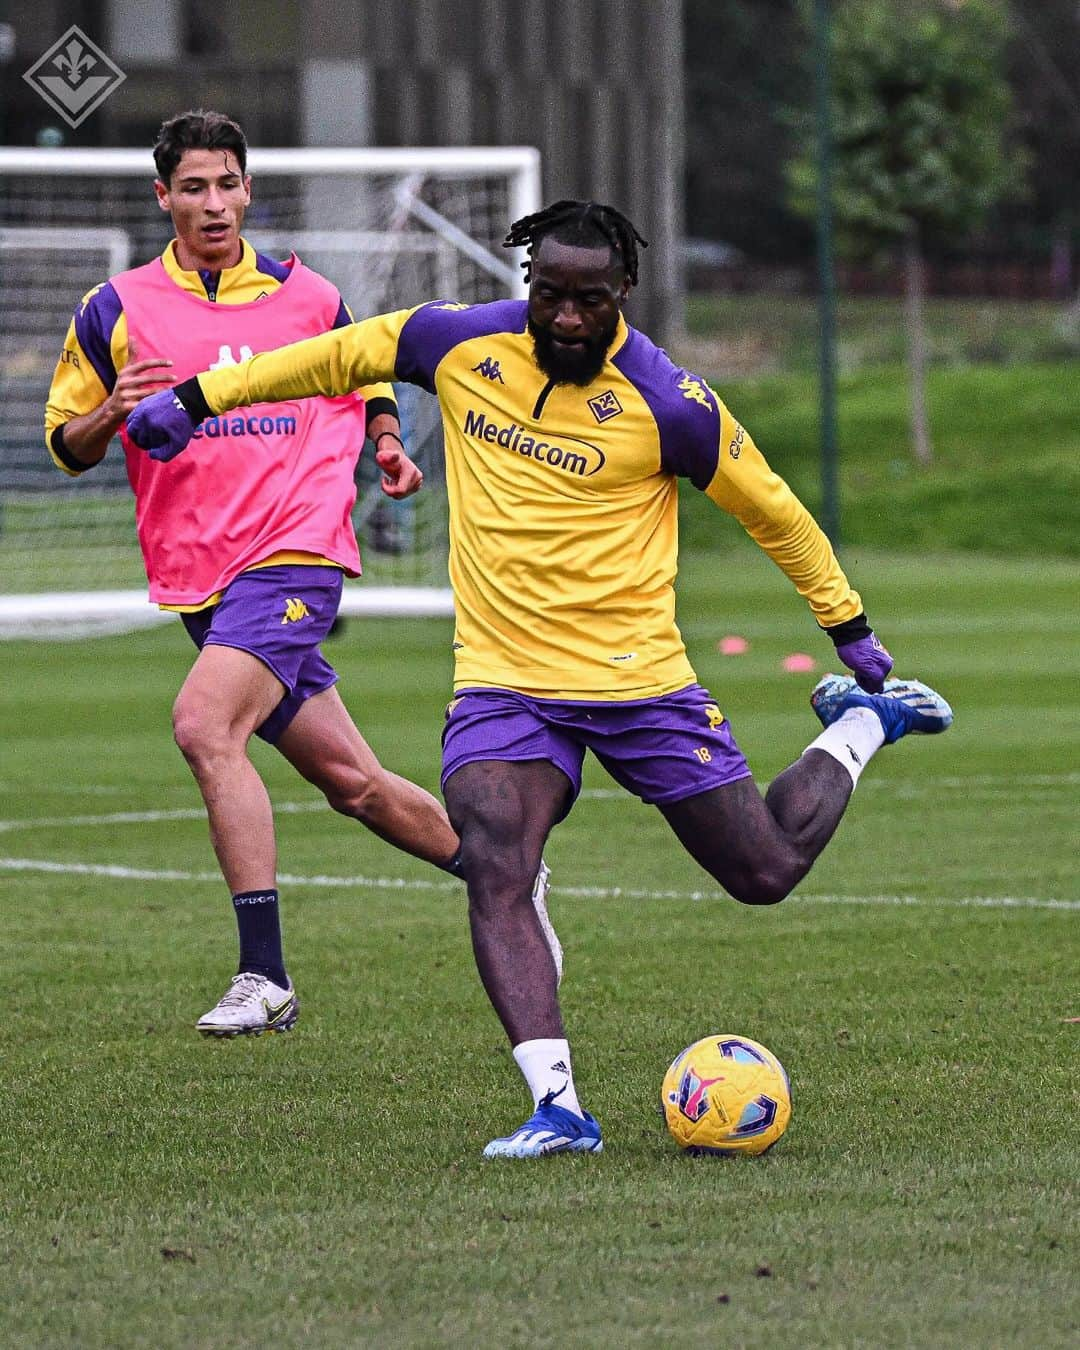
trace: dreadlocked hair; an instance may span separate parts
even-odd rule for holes
[[[522,263],[526,282],[531,280],[532,261],[537,248],[544,237],[553,236],[560,242],[588,246],[607,244],[620,260],[631,286],[638,282],[638,246],[648,246],[631,221],[614,207],[594,202],[564,199],[512,223],[503,246],[509,248],[526,247],[527,259]]]

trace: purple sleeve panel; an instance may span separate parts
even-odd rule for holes
[[[345,300],[341,300],[332,327],[333,330],[345,327],[353,323],[353,319],[344,301]]]
[[[646,403],[655,421],[659,435],[662,471],[687,478],[701,491],[712,481],[718,462],[721,425],[721,413],[715,397],[704,380],[673,364],[668,355],[638,330],[631,328],[626,342],[613,359],[613,364],[635,387]]]
[[[292,269],[289,262],[280,261],[260,252],[255,252],[255,270],[260,274],[271,277],[281,283],[288,279]]]
[[[434,302],[421,306],[408,317],[399,334],[395,374],[398,380],[416,385],[431,393],[435,393],[435,371],[448,352],[465,341],[506,332],[523,333],[526,327],[527,301],[505,300],[462,308],[446,302]]]
[[[75,312],[74,319],[76,336],[81,348],[108,392],[113,391],[117,374],[111,351],[111,340],[113,331],[122,311],[121,301],[111,282],[107,282],[94,292]]]

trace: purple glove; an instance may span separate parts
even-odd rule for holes
[[[151,458],[157,461],[169,461],[186,448],[197,424],[183,403],[172,389],[160,391],[142,399],[127,417],[126,430],[132,442],[140,448],[148,451]]]
[[[893,668],[893,660],[872,630],[869,634],[836,646],[836,652],[840,660],[854,673],[857,684],[868,693],[881,693],[884,681]]]

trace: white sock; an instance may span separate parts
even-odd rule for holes
[[[845,767],[856,785],[863,769],[877,750],[884,744],[884,731],[881,721],[871,708],[855,707],[848,709],[813,741],[803,753],[813,749],[823,750]]]
[[[564,1039],[536,1039],[520,1043],[513,1048],[513,1056],[533,1095],[534,1107],[539,1105],[543,1098],[548,1097],[552,1103],[583,1117],[573,1082],[568,1042]]]

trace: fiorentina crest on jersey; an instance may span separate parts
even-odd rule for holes
[[[598,423],[602,423],[620,414],[623,410],[613,390],[607,390],[588,400],[588,405]]]

